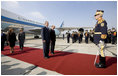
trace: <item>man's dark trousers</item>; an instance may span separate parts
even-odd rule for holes
[[[88,37],[85,37],[85,42],[88,43]]]
[[[50,42],[43,42],[43,50],[44,54],[43,52],[44,56],[45,57],[49,57],[48,53],[49,55],[49,50]]]
[[[55,41],[52,41],[51,44],[51,53],[54,53],[55,43]]]

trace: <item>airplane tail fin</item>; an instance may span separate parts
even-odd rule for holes
[[[62,28],[64,24],[64,20],[60,26],[60,28]]]

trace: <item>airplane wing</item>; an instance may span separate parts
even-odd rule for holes
[[[60,26],[61,27],[55,28],[57,29],[61,32],[67,30],[69,31],[74,30],[79,30],[80,28],[87,29],[93,29],[93,27],[63,27],[64,25],[64,21],[63,21]]]
[[[65,31],[66,30],[70,31],[71,30],[76,30],[74,29],[79,30],[80,28],[87,29],[93,29],[93,27],[64,27],[60,28],[55,28],[61,31]]]
[[[33,34],[39,35],[37,34],[41,34],[41,29],[39,28],[35,29],[32,29],[28,30],[35,33]]]

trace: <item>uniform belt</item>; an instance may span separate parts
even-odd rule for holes
[[[100,32],[94,32],[94,34],[103,34]]]

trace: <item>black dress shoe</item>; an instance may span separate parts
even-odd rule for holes
[[[21,52],[23,49],[24,48],[20,48]]]
[[[46,59],[51,58],[48,56],[46,57],[44,58]]]
[[[3,51],[4,51],[4,49],[0,50]]]
[[[56,53],[52,53],[50,54],[54,54]]]
[[[106,65],[98,63],[95,64],[96,68],[106,68]]]

